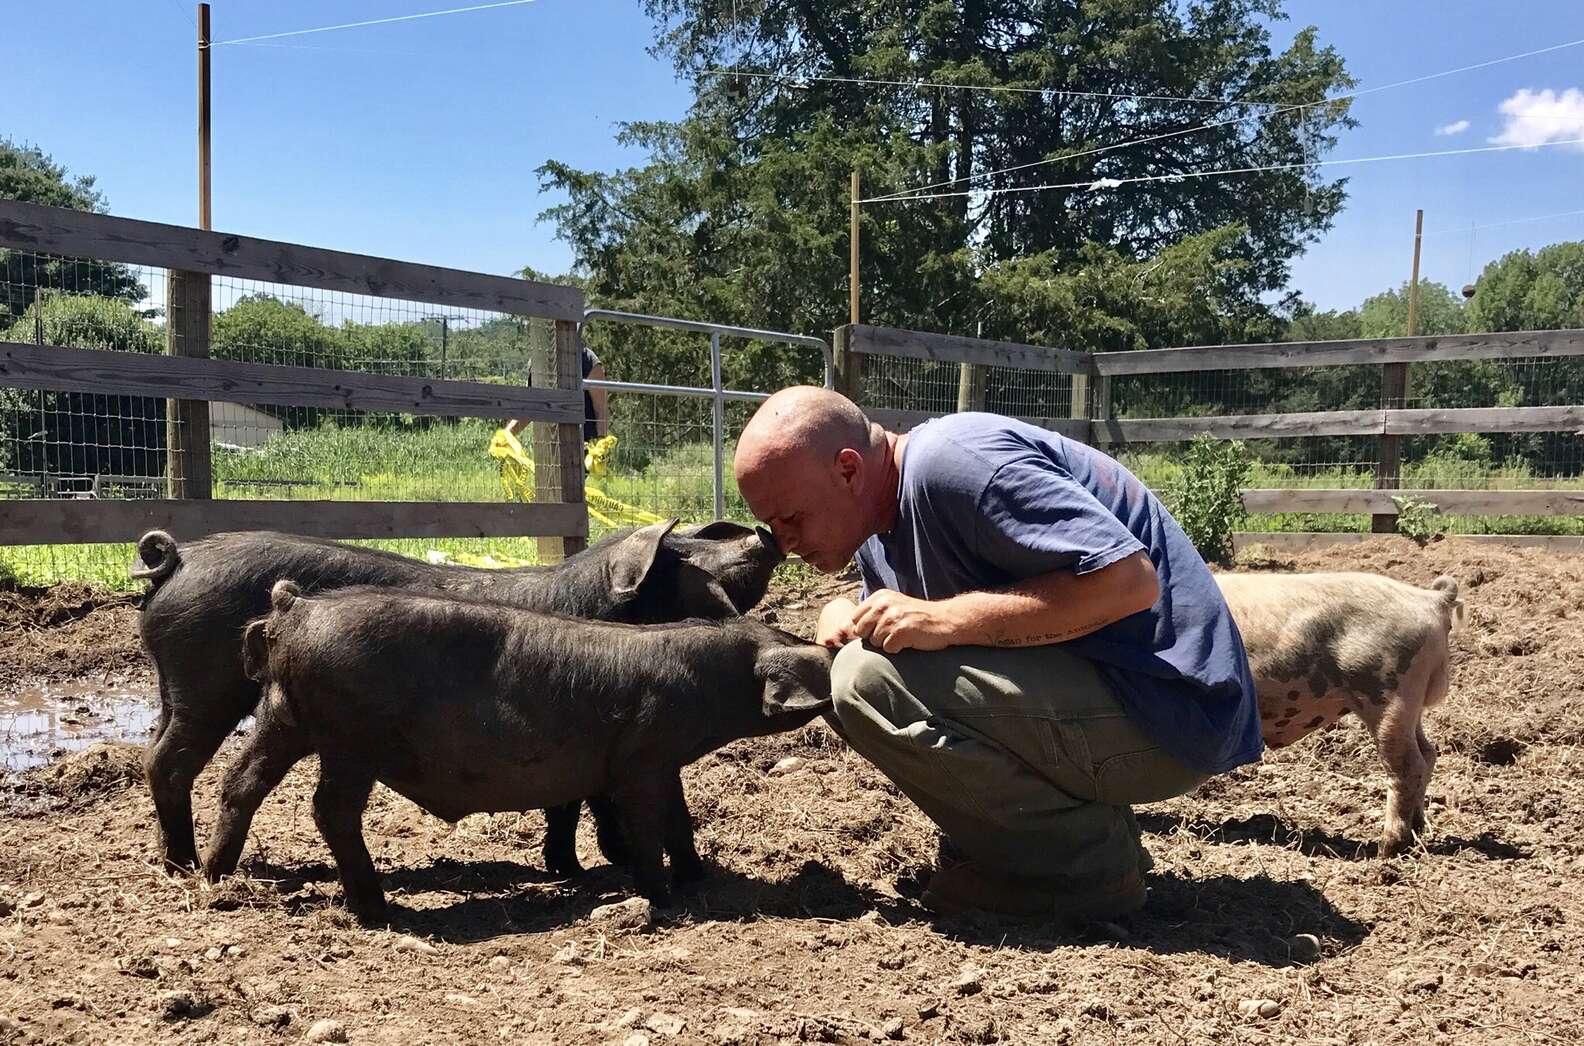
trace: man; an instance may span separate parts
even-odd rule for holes
[[[584,441],[592,441],[607,435],[609,428],[609,390],[585,387],[583,395],[585,408],[583,431]],[[584,379],[606,380],[606,373],[597,355],[586,345],[581,345],[581,371]],[[517,419],[511,419],[506,423],[505,430],[514,435],[521,429],[523,422]]]
[[[863,582],[862,603],[836,599],[820,613],[818,640],[843,647],[833,666],[834,726],[935,821],[942,831],[941,862],[922,899],[943,915],[971,909],[1063,919],[1112,918],[1143,906],[1149,858],[1129,806],[1184,794],[1212,775],[1260,757],[1258,710],[1242,642],[1206,565],[1161,503],[1119,463],[1098,451],[1042,429],[996,415],[967,413],[935,419],[901,436],[873,424],[848,400],[828,390],[795,386],[763,402],[739,439],[734,468],[742,496],[783,546],[827,574],[842,570],[855,555]]]

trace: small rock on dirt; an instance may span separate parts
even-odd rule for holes
[[[551,961],[558,964],[574,964],[580,961],[580,956],[577,942],[570,942],[552,954]]]
[[[953,983],[954,990],[960,995],[972,995],[977,993],[983,988],[984,976],[984,971],[971,966],[964,966]]]
[[[168,1021],[176,1021],[201,1017],[212,1009],[196,997],[190,992],[182,990],[162,991],[157,998],[157,1004],[161,1017]]]
[[[346,1043],[348,1040],[346,1028],[339,1021],[326,1018],[315,1022],[309,1029],[304,1037],[304,1041],[310,1043]]]
[[[1269,999],[1244,999],[1238,1005],[1238,1010],[1241,1015],[1248,1018],[1272,1019],[1281,1013],[1281,1006],[1279,1002]]]
[[[238,945],[230,945],[225,950],[225,955],[230,958],[236,959],[244,957],[246,953],[246,949]]]
[[[496,955],[489,960],[488,965],[493,968],[502,969],[509,967],[510,963],[510,959],[504,955]]]
[[[294,1012],[287,1007],[279,1006],[261,1006],[251,1012],[250,1019],[253,1023],[265,1027],[281,1029],[290,1025],[295,1018]]]
[[[618,903],[596,907],[590,913],[589,920],[615,929],[643,929],[651,924],[653,912],[651,904],[646,898],[634,897]]]
[[[404,935],[397,938],[392,949],[398,952],[407,952],[429,956],[438,955],[438,949],[433,945],[419,938],[408,935]]]
[[[788,775],[803,769],[807,764],[807,760],[797,756],[788,756],[777,762],[769,772],[769,776],[775,777]]]
[[[1302,933],[1294,936],[1291,945],[1293,958],[1302,962],[1309,962],[1317,960],[1321,957],[1321,944],[1319,938],[1312,934]]]
[[[655,1013],[645,1022],[644,1027],[661,1035],[674,1036],[682,1031],[685,1022],[680,1018],[671,1014]]]
[[[466,1008],[473,1008],[479,1005],[479,1000],[471,996],[461,993],[455,992],[445,993],[444,999],[449,1004]]]
[[[648,1036],[638,1031],[627,1037],[623,1042],[623,1046],[650,1046],[650,1040]]]
[[[882,1024],[878,1030],[881,1037],[890,1040],[901,1040],[904,1036],[904,1023],[900,1017],[893,1017]]]
[[[212,946],[205,951],[205,958],[210,961],[217,961],[224,955],[224,951],[220,947]]]

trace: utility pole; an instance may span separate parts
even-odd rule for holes
[[[203,400],[166,399],[166,468],[168,496],[180,499],[210,499],[212,495],[210,404]],[[169,269],[166,278],[166,352],[171,356],[208,358],[211,329],[211,280],[208,274]],[[197,38],[198,62],[198,197],[200,229],[212,229],[210,182],[210,77],[211,49],[210,6],[208,2],[198,4]]]
[[[198,5],[198,61],[199,83],[198,116],[198,166],[199,226],[203,229],[212,229],[211,195],[211,54],[210,3],[204,2]]]
[[[1383,433],[1379,436],[1376,473],[1376,489],[1395,490],[1400,488],[1400,460],[1401,436]],[[1405,363],[1389,363],[1382,366],[1381,404],[1383,411],[1403,408],[1407,401],[1409,382],[1409,365]],[[1422,241],[1423,209],[1416,210],[1414,248],[1408,302],[1407,337],[1418,336],[1419,278]],[[1379,513],[1372,516],[1371,529],[1373,533],[1393,533],[1397,531],[1397,513]]]
[[[850,324],[860,323],[860,288],[859,265],[860,237],[860,173],[855,167],[851,172],[850,197]]]

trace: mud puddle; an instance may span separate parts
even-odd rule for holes
[[[157,696],[150,690],[81,683],[65,683],[0,693],[0,770],[17,771],[38,766],[101,741],[114,740],[143,743],[148,740],[158,715]]]

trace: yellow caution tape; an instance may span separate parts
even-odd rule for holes
[[[609,462],[617,442],[617,436],[609,435],[586,444],[585,461],[585,499],[590,517],[607,527],[642,525],[659,522],[665,518],[612,498],[589,479],[608,475]],[[488,450],[489,455],[499,459],[501,482],[509,499],[532,502],[535,495],[534,468],[531,456],[526,453],[517,437],[503,428],[493,434]]]

